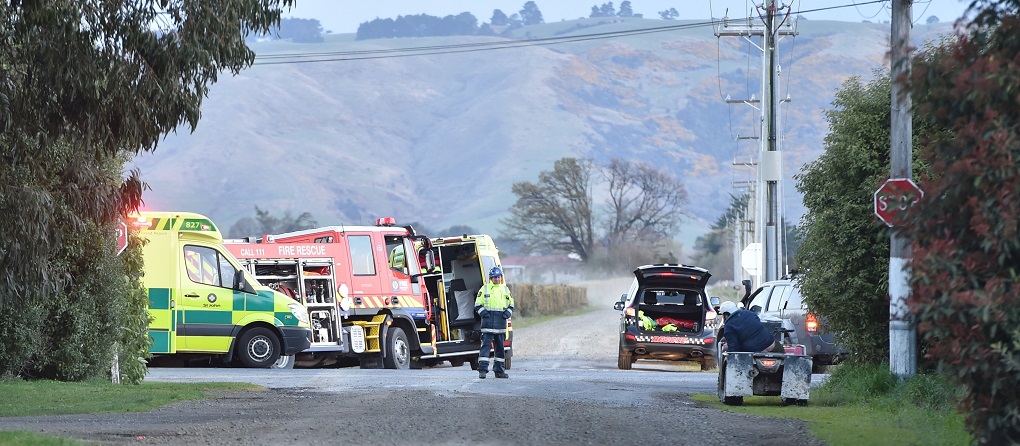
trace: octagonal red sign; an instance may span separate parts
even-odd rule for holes
[[[117,255],[121,254],[125,250],[128,245],[128,228],[125,222],[120,222],[116,228],[116,249]]]
[[[888,179],[874,194],[874,213],[890,227],[902,225],[909,209],[923,197],[923,192],[912,180],[904,178]]]

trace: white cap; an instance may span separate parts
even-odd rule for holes
[[[739,309],[735,302],[730,301],[726,301],[721,304],[719,311],[721,313],[729,313],[731,314],[735,312]]]

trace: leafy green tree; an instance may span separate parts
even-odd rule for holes
[[[499,9],[495,9],[490,20],[491,26],[505,26],[509,25],[509,18]]]
[[[278,34],[281,39],[290,39],[296,43],[319,43],[324,41],[323,35],[323,29],[318,19],[285,18],[281,20]]]
[[[620,17],[636,17],[633,11],[631,2],[628,0],[624,0],[620,5],[620,11],[616,14]]]
[[[523,6],[523,8],[520,12],[521,19],[524,25],[536,25],[545,23],[543,16],[537,4],[533,1],[527,1]]]
[[[662,20],[676,20],[680,17],[678,11],[674,8],[669,8],[671,9],[660,11],[659,15]]]
[[[135,300],[140,263],[103,255],[112,244],[115,223],[140,203],[142,184],[136,172],[121,180],[122,157],[152,150],[167,133],[186,123],[194,130],[208,86],[223,72],[236,73],[253,62],[255,56],[244,43],[244,36],[268,32],[280,19],[279,4],[290,5],[293,1],[213,0],[200,2],[150,1],[53,0],[45,2],[13,2],[0,7],[0,94],[0,157],[0,202],[5,210],[0,228],[0,325],[0,374],[74,380],[101,373],[99,365],[112,357],[114,345],[119,345],[122,357],[143,358],[146,338],[143,301]],[[79,317],[72,327],[96,326],[90,335],[110,333],[109,337],[84,340],[70,336],[51,337],[42,324],[58,323],[49,317]],[[82,303],[54,308],[48,305],[65,297],[72,301],[88,290]],[[139,382],[144,375],[135,368],[126,376],[129,382]],[[99,304],[119,299],[130,308]],[[125,285],[99,286],[112,278]],[[93,349],[73,348],[87,341]]]
[[[962,405],[968,427],[980,444],[1020,444],[1020,265],[1020,104],[1016,100],[1020,83],[1020,1],[985,2],[975,16],[971,33],[938,57],[915,59],[912,79],[915,91],[931,93],[927,98],[915,99],[917,114],[931,125],[952,128],[951,137],[922,133],[924,148],[920,157],[931,164],[933,173],[924,176],[920,184],[926,195],[910,210],[907,232],[913,239],[912,295],[910,305],[918,321],[918,335],[928,349],[926,356],[952,379],[967,389]]]
[[[709,270],[717,280],[736,276],[733,265],[734,251],[733,245],[734,229],[739,229],[744,225],[747,219],[747,209],[749,201],[749,194],[744,193],[739,195],[731,195],[730,204],[725,213],[716,219],[709,232],[697,238],[695,242],[694,263]]]
[[[867,363],[879,363],[888,359],[888,271],[889,241],[884,225],[873,217],[873,192],[889,174],[890,112],[889,108],[890,88],[888,75],[880,75],[864,86],[856,76],[847,80],[836,94],[832,109],[825,112],[831,130],[824,143],[824,153],[816,160],[804,166],[795,179],[807,211],[802,219],[799,235],[802,241],[797,259],[802,274],[800,285],[805,299],[813,311],[826,317],[828,326],[851,351],[855,359]]]

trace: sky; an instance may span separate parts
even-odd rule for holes
[[[318,19],[324,30],[336,33],[356,33],[359,24],[378,18],[395,18],[399,15],[426,14],[436,16],[456,15],[462,12],[470,12],[481,22],[489,22],[494,9],[500,9],[508,16],[521,10],[526,0],[296,0],[296,7],[284,12],[284,17]],[[890,21],[891,15],[891,1],[857,0],[775,0],[781,5],[792,5],[793,11],[805,11],[836,7],[830,10],[801,13],[808,20],[868,21],[878,23]],[[658,11],[676,8],[682,20],[702,20],[725,15],[728,9],[730,17],[745,17],[753,10],[752,3],[761,3],[766,0],[659,0],[631,0],[632,9],[646,18],[659,18]],[[547,23],[589,16],[592,6],[605,4],[611,0],[534,0]],[[942,22],[952,22],[963,15],[972,0],[915,0],[912,9],[915,23],[923,23],[933,14]],[[614,7],[618,9],[622,0],[613,0]]]

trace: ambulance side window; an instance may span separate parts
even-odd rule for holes
[[[220,270],[218,262],[218,253],[212,248],[187,245],[184,249],[185,263],[187,273],[190,280],[196,283],[210,285],[221,286],[220,279]]]
[[[187,245],[184,249],[185,265],[188,276],[191,282],[228,288],[232,288],[232,283],[237,270],[223,255],[214,249],[206,247]]]
[[[347,237],[350,251],[351,265],[352,272],[355,276],[376,275],[374,255],[372,249],[371,237],[367,235],[352,235]]]

